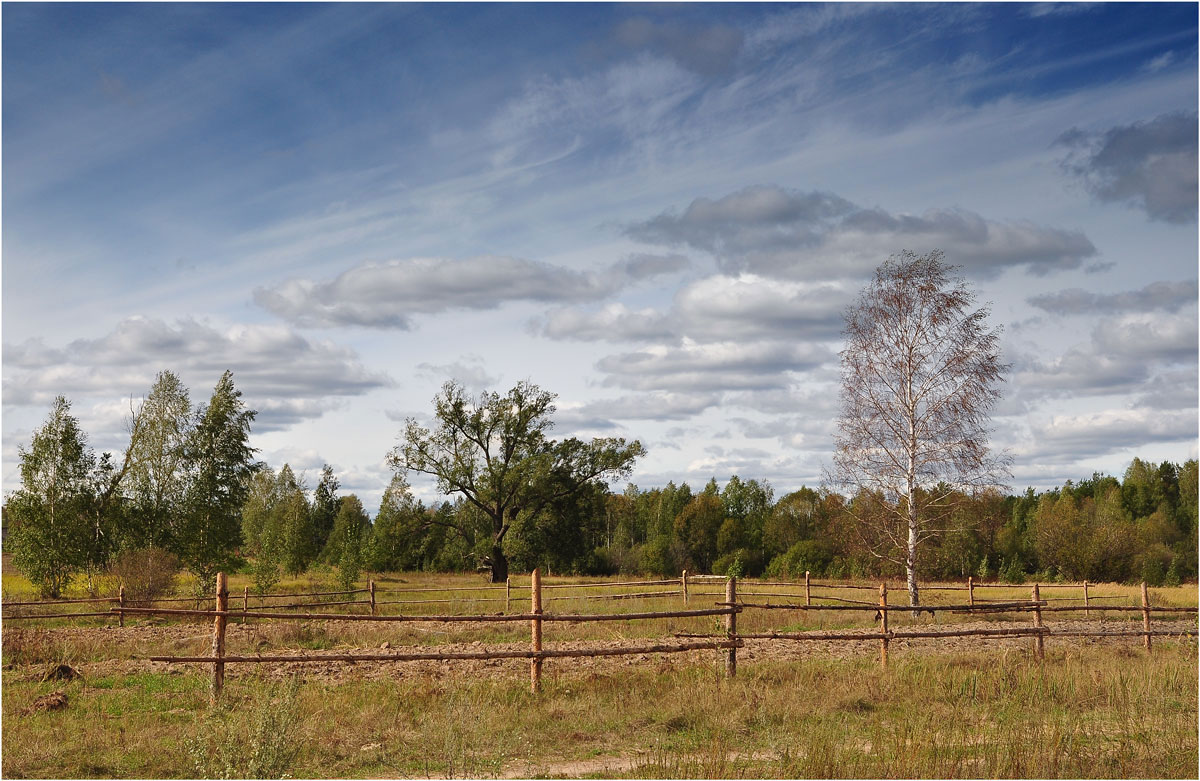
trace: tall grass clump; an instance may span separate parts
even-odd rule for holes
[[[285,682],[272,684],[257,694],[249,705],[214,707],[198,724],[196,734],[185,743],[196,777],[205,779],[274,778],[289,778],[301,746],[298,713],[296,703],[300,682],[296,675]]]

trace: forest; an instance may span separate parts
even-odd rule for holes
[[[262,592],[285,576],[325,567],[346,584],[369,572],[483,570],[500,547],[514,571],[543,570],[557,575],[650,574],[676,577],[682,571],[748,576],[841,578],[899,576],[903,569],[877,554],[864,523],[888,499],[865,491],[848,497],[824,487],[806,487],[778,496],[769,481],[735,475],[694,487],[685,482],[652,487],[611,485],[643,451],[639,443],[549,441],[543,428],[524,426],[529,457],[512,467],[526,485],[550,485],[539,496],[489,515],[485,487],[428,506],[412,495],[400,446],[388,456],[396,471],[373,518],[356,495],[342,492],[334,470],[326,464],[315,486],[309,486],[286,464],[275,467],[256,460],[247,439],[255,412],[245,407],[228,371],[217,384],[209,403],[192,408],[187,390],[171,372],[163,372],[130,421],[130,443],[121,461],[92,451],[65,398],[59,397],[29,446],[20,449],[22,485],[4,500],[5,550],[46,596],[57,596],[72,577],[91,582],[101,573],[187,569],[203,589],[218,569],[246,569]],[[1135,458],[1120,477],[1099,474],[1044,492],[942,491],[947,511],[919,558],[921,579],[1139,581],[1165,586],[1197,578],[1197,461],[1152,463]],[[512,393],[541,405],[524,423],[551,419],[553,396],[527,385],[479,400],[474,420],[496,428],[500,416],[485,411],[517,409]],[[464,412],[461,390],[449,383],[437,403]],[[410,424],[407,441],[420,445],[433,435]]]

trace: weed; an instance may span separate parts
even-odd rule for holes
[[[220,707],[213,708],[200,722],[197,734],[185,743],[197,777],[209,779],[268,778],[288,778],[301,747],[298,736],[296,703],[299,679],[295,676],[282,684],[273,684],[260,693],[248,709]]]

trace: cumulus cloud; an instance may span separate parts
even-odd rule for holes
[[[1175,282],[1159,281],[1137,290],[1106,294],[1099,294],[1075,288],[1039,295],[1026,299],[1030,305],[1053,314],[1115,314],[1131,312],[1176,311],[1197,301],[1198,293],[1197,279]]]
[[[788,344],[724,342],[699,344],[686,340],[679,346],[651,345],[639,351],[608,356],[598,362],[596,367],[608,375],[602,384],[638,390],[658,390],[685,393],[760,389],[785,387],[790,383],[789,373],[807,371],[833,359],[832,353],[824,347],[808,344]]]
[[[496,375],[489,374],[486,370],[483,358],[475,355],[462,356],[458,361],[444,364],[419,363],[416,368],[419,372],[437,379],[443,380],[448,379],[456,381],[472,392],[477,392],[492,387],[500,378]]]
[[[933,209],[919,215],[893,214],[879,208],[862,208],[832,193],[794,191],[769,184],[749,187],[718,199],[697,198],[682,212],[670,211],[624,228],[628,237],[651,244],[689,247],[711,253],[725,272],[747,271],[767,276],[797,279],[834,279],[867,275],[885,258],[904,247],[921,253],[936,248],[944,250],[950,260],[975,276],[992,277],[1007,268],[1021,267],[1037,274],[1081,267],[1083,260],[1097,254],[1094,246],[1082,233],[1021,221],[999,222],[962,209]]]
[[[581,410],[587,415],[628,420],[680,420],[692,417],[718,404],[722,398],[719,393],[662,392],[653,392],[630,396],[600,400],[582,405]]]
[[[1070,453],[1077,458],[1101,455],[1144,446],[1153,443],[1195,439],[1198,424],[1197,409],[1170,410],[1117,409],[1079,415],[1055,415],[1044,425],[1036,427],[1034,431],[1034,452],[1040,454]]]
[[[635,282],[686,268],[688,259],[678,255],[635,255],[599,272],[585,272],[525,259],[497,256],[483,256],[464,259],[424,258],[360,264],[327,281],[293,279],[276,286],[255,289],[254,298],[259,305],[294,324],[306,327],[358,326],[411,330],[413,315],[439,313],[452,310],[487,310],[512,301],[559,303],[601,300]]]
[[[1093,328],[1088,342],[1071,347],[1058,357],[1048,360],[1038,356],[1016,355],[1013,385],[1032,398],[1042,395],[1064,395],[1077,396],[1137,392],[1160,373],[1182,366],[1195,365],[1197,360],[1197,314],[1193,311],[1167,315],[1139,313],[1101,320]]]
[[[279,428],[302,419],[316,417],[337,404],[340,398],[360,395],[391,384],[389,377],[366,370],[355,352],[326,341],[311,341],[284,327],[269,325],[237,325],[222,329],[188,318],[173,323],[133,316],[120,322],[110,333],[91,339],[78,339],[61,348],[47,348],[39,339],[5,347],[4,404],[46,404],[55,396],[107,395],[125,398],[146,394],[159,370],[174,370],[192,390],[193,401],[203,401],[223,371],[230,369],[249,406],[261,411],[255,429]]]
[[[1151,219],[1178,224],[1195,223],[1197,219],[1197,142],[1198,126],[1197,113],[1177,113],[1161,114],[1153,120],[1114,127],[1102,133],[1091,133],[1074,128],[1061,135],[1055,143],[1066,148],[1069,154],[1060,162],[1067,173],[1077,178],[1092,195],[1101,201],[1121,203],[1144,210]]]
[[[654,341],[689,338],[695,341],[724,341],[732,338],[755,339],[835,339],[841,331],[843,310],[852,300],[846,287],[837,284],[778,281],[750,274],[736,276],[714,275],[687,284],[678,291],[671,308],[665,312],[653,309],[633,310],[618,302],[593,311],[574,308],[558,308],[532,323],[533,332],[553,339],[591,341]]]

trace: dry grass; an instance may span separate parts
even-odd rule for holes
[[[370,677],[340,666],[333,676],[309,666],[286,711],[295,718],[278,721],[282,670],[260,665],[230,665],[224,707],[209,709],[206,668],[152,669],[126,660],[159,654],[206,654],[210,624],[132,618],[124,631],[100,620],[3,627],[3,775],[7,777],[182,777],[251,773],[282,761],[296,777],[490,777],[494,776],[763,777],[1197,777],[1197,655],[1195,642],[1155,641],[1155,655],[1145,656],[1136,639],[1094,646],[1055,640],[1042,666],[1032,660],[1028,643],[970,645],[971,650],[931,654],[899,644],[890,670],[880,671],[870,646],[854,657],[834,658],[819,647],[803,659],[781,660],[745,653],[736,680],[724,680],[715,651],[594,667],[562,661],[549,662],[542,695],[529,695],[523,664],[512,662],[513,675],[481,676],[453,664],[393,665]],[[229,653],[417,645],[529,643],[525,623],[468,625],[275,622],[239,624],[234,620],[228,639]],[[546,643],[611,641],[720,630],[722,617],[583,624],[546,624]],[[873,614],[748,611],[738,618],[741,631],[873,626]],[[680,609],[682,597],[550,602],[548,611],[598,613]],[[380,579],[381,593],[405,586],[461,588],[485,584],[479,577],[418,575]],[[404,613],[500,613],[503,603],[404,606]],[[44,666],[60,662],[80,666],[85,677],[71,682],[41,682]],[[1151,590],[1155,604],[1196,605],[1195,587]],[[68,695],[66,709],[25,713],[34,700],[57,689]],[[693,586],[690,608],[709,606],[723,597],[695,594],[717,586]],[[1137,588],[1106,584],[1091,591],[1133,599]],[[1028,598],[1028,589],[989,589],[988,598]],[[928,592],[931,601],[962,603],[964,592]],[[528,591],[514,589],[512,612],[526,612]],[[941,613],[917,623],[951,624],[966,619]],[[326,583],[289,583],[297,591],[324,590]],[[914,620],[898,612],[891,623],[898,628]],[[840,592],[846,598],[872,598],[865,592]]]

